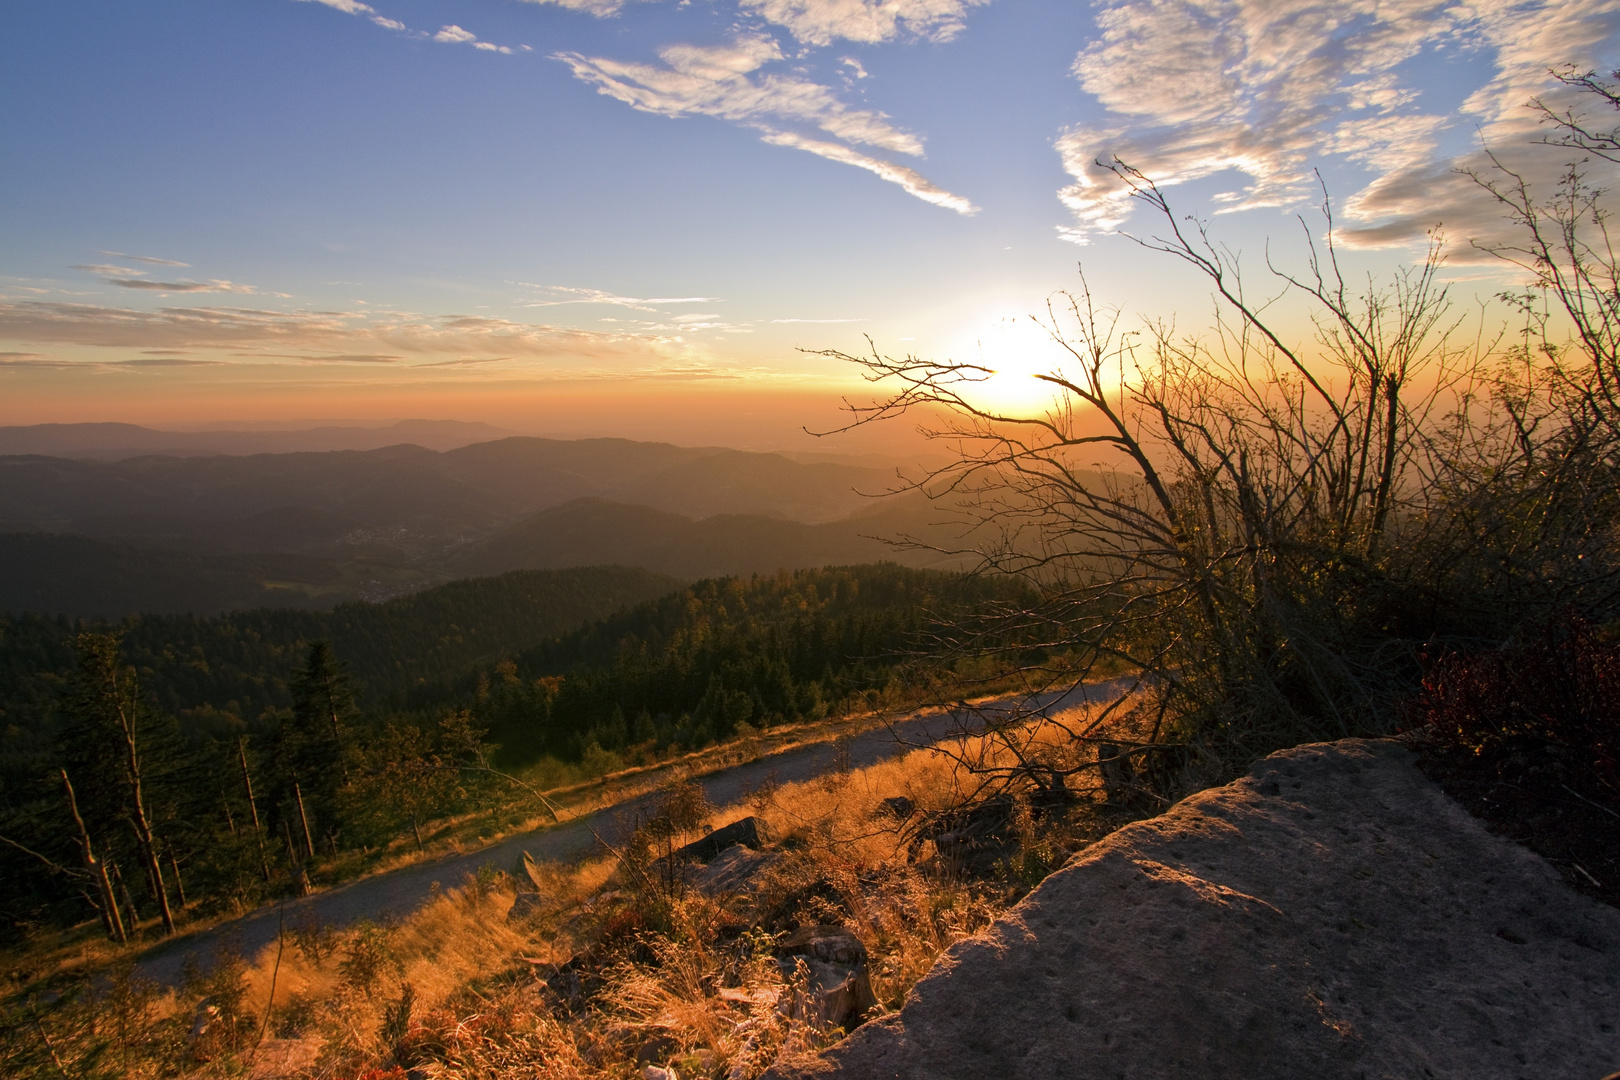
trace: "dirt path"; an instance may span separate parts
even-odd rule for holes
[[[177,981],[186,958],[194,956],[203,963],[226,941],[250,957],[276,938],[279,920],[294,924],[312,919],[338,928],[360,920],[404,916],[429,898],[436,883],[452,887],[484,865],[512,872],[527,850],[536,860],[568,861],[601,849],[597,836],[613,844],[620,839],[618,822],[648,804],[657,793],[641,795],[573,819],[505,839],[476,851],[449,855],[368,877],[268,908],[153,946],[138,960],[140,972],[166,986]],[[769,779],[782,783],[800,782],[829,772],[835,765],[836,743],[827,741],[794,747],[695,778],[715,806],[731,805]],[[972,717],[958,713],[916,714],[853,736],[848,742],[849,764],[857,769],[960,734]],[[1024,702],[1024,706],[1066,709],[1115,697],[1130,685],[1122,678]],[[1009,701],[979,705],[980,712],[1013,704]]]

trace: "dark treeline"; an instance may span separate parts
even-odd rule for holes
[[[1010,596],[1007,581],[970,578],[884,565],[705,581],[534,647],[460,681],[448,701],[473,699],[472,712],[501,747],[501,761],[515,765],[547,755],[573,761],[594,749],[612,753],[698,747],[734,736],[744,724],[756,728],[827,716],[884,687],[924,630],[960,611]],[[410,703],[419,709],[435,703],[430,692],[418,692]]]
[[[588,573],[560,589],[532,573],[461,583],[392,604],[342,607],[331,613],[249,612],[209,619],[141,618],[108,628],[31,617],[6,620],[0,646],[6,714],[0,773],[0,912],[11,932],[98,915],[113,938],[140,922],[170,923],[175,912],[249,906],[355,870],[355,855],[403,837],[421,846],[427,823],[518,795],[504,773],[548,775],[541,759],[575,763],[574,776],[694,749],[738,732],[860,707],[891,682],[920,636],[939,620],[1005,595],[1007,585],[882,564],[706,582],[625,608],[622,597],[669,581],[600,570],[594,599]],[[539,634],[539,624],[607,597],[624,610],[569,632]]]
[[[111,622],[36,615],[0,616],[0,729],[16,734],[49,730],[52,712],[75,668],[75,638],[85,630],[120,635],[124,660],[136,669],[152,705],[190,725],[239,724],[291,705],[290,679],[314,641],[328,641],[344,663],[361,705],[380,707],[416,687],[452,679],[482,659],[497,657],[575,628],[587,621],[679,588],[680,580],[632,567],[588,567],[564,570],[516,571],[495,577],[465,579],[380,604],[349,603],[327,611],[256,609],[217,616],[147,615]]]

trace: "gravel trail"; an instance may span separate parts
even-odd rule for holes
[[[428,900],[436,883],[451,887],[486,865],[512,872],[526,851],[539,861],[567,861],[601,850],[598,836],[612,844],[621,839],[619,822],[656,799],[656,792],[637,796],[578,817],[507,838],[475,851],[456,853],[363,878],[279,905],[279,917],[291,925],[312,918],[339,928],[360,920],[403,917]],[[194,956],[204,965],[222,943],[231,942],[250,958],[277,937],[278,905],[268,905],[244,916],[152,946],[137,962],[141,973],[165,986],[178,982],[185,959]],[[715,806],[731,805],[769,779],[786,784],[811,779],[835,768],[836,743],[825,741],[790,748],[695,778]],[[850,766],[862,768],[961,733],[973,717],[956,712],[914,714],[852,736],[848,744]],[[1111,700],[1130,687],[1129,679],[1117,679],[1022,701],[1023,706],[1068,710],[1090,702]],[[1014,704],[1009,700],[978,705],[977,714]]]

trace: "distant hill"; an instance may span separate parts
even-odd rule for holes
[[[950,563],[935,553],[896,548],[873,537],[930,532],[930,509],[920,500],[908,500],[885,511],[816,525],[756,515],[722,514],[698,520],[668,511],[595,499],[581,499],[546,510],[514,524],[449,559],[445,569],[459,574],[483,574],[518,568],[536,569],[577,565],[593,560],[639,566],[691,578],[773,572],[777,570],[891,560],[914,566],[941,566]]]
[[[407,443],[444,451],[476,442],[502,438],[512,433],[478,422],[435,420],[407,420],[381,427],[324,426],[292,430],[229,430],[182,432],[162,431],[126,423],[91,423],[0,426],[0,455],[41,455],[114,461],[141,455],[189,456],[366,450]]]
[[[44,533],[0,533],[0,612],[28,612],[94,618],[120,618],[142,612],[158,614],[210,614],[233,610],[266,607],[328,608],[342,601],[398,595],[443,579],[415,569],[356,558],[343,562],[287,553],[216,554],[171,550]]]
[[[723,514],[756,514],[794,521],[826,522],[868,507],[862,492],[884,491],[892,477],[882,469],[827,462],[799,463],[783,456],[610,439],[567,441],[511,437],[443,452],[405,444],[366,451],[180,457],[146,456],[111,462],[38,455],[0,456],[0,519],[7,528],[67,533],[208,551],[272,551],[341,559],[360,556],[398,562],[431,561],[539,511],[587,496],[643,505],[695,518]]]

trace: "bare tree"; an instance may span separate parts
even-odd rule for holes
[[[1026,676],[1033,692],[1085,679],[1105,661],[1137,673],[1149,700],[1121,730],[1121,707],[1075,727],[1050,714],[1050,696],[1032,695],[1028,707],[982,717],[1001,765],[969,764],[992,775],[1048,785],[1097,761],[1072,752],[1072,743],[1109,740],[1114,773],[1151,792],[1229,775],[1261,753],[1298,742],[1388,731],[1418,644],[1432,637],[1500,631],[1503,572],[1480,570],[1513,544],[1550,551],[1527,532],[1539,503],[1514,498],[1528,454],[1550,454],[1565,434],[1515,425],[1496,374],[1500,340],[1468,329],[1437,279],[1444,247],[1434,235],[1425,262],[1386,283],[1352,284],[1341,265],[1325,191],[1318,239],[1305,221],[1303,269],[1289,272],[1266,257],[1270,292],[1257,296],[1247,287],[1238,256],[1215,240],[1202,221],[1178,216],[1153,180],[1116,159],[1108,167],[1160,226],[1137,243],[1192,267],[1211,285],[1216,312],[1212,330],[1192,336],[1161,320],[1129,334],[1086,290],[1056,294],[1037,320],[1060,351],[1061,362],[1035,377],[1051,390],[1051,406],[1037,415],[989,406],[979,387],[996,373],[983,364],[823,352],[859,365],[888,395],[850,408],[856,425],[921,411],[925,433],[952,446],[952,459],[907,483],[957,513],[965,537],[954,553],[976,559],[980,572],[1018,574],[1039,586],[1042,602],[1000,611],[935,643],[947,653],[998,656]],[[1300,344],[1278,330],[1278,305],[1299,304],[1312,315],[1314,334]]]

